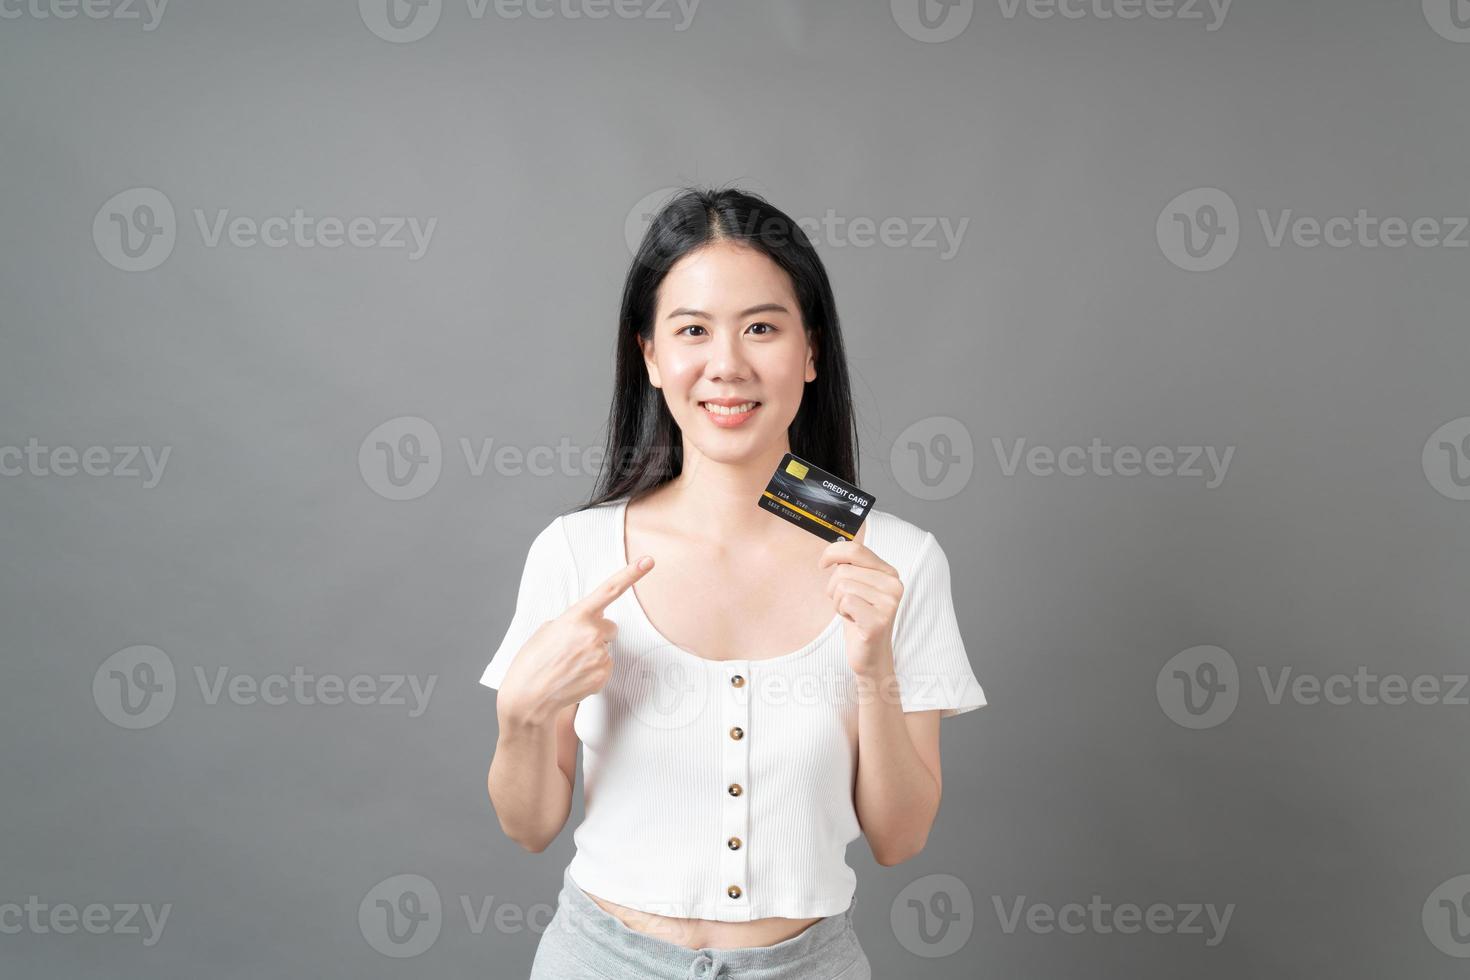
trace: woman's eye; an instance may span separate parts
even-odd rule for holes
[[[753,330],[764,327],[766,329],[762,331],[757,331],[758,335],[765,335],[777,331],[775,325],[765,322],[759,322],[751,325],[749,329]],[[676,330],[676,335],[684,334],[687,331],[706,331],[702,325],[695,324],[691,324]],[[689,336],[698,336],[690,332]]]

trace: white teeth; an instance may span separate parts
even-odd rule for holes
[[[710,403],[702,403],[705,410],[713,414],[728,415],[739,414],[753,409],[758,403],[753,401],[749,401],[740,405],[728,407]]]

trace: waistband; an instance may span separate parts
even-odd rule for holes
[[[563,925],[596,945],[600,963],[609,959],[635,976],[638,969],[653,963],[677,976],[695,975],[722,976],[721,967],[742,971],[793,971],[807,960],[830,955],[836,951],[829,948],[851,930],[855,899],[845,911],[822,918],[797,935],[769,946],[720,949],[688,947],[633,930],[593,901],[573,880],[568,869],[564,873],[557,914]]]

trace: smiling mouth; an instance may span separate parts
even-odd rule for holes
[[[698,402],[699,406],[709,414],[719,416],[737,416],[749,413],[761,404],[759,401],[750,400],[740,404],[728,406],[707,402]]]

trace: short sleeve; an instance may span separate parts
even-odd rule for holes
[[[544,622],[560,615],[579,595],[575,562],[567,540],[562,516],[558,516],[537,535],[530,545],[521,576],[515,608],[508,627],[480,680],[482,684],[497,690],[518,652],[534,631]]]
[[[950,571],[947,558],[932,532],[925,532],[896,613],[893,644],[894,666],[900,689],[900,700],[903,712],[942,709],[940,718],[948,718],[988,704],[984,693],[973,671],[961,637],[951,591]]]

